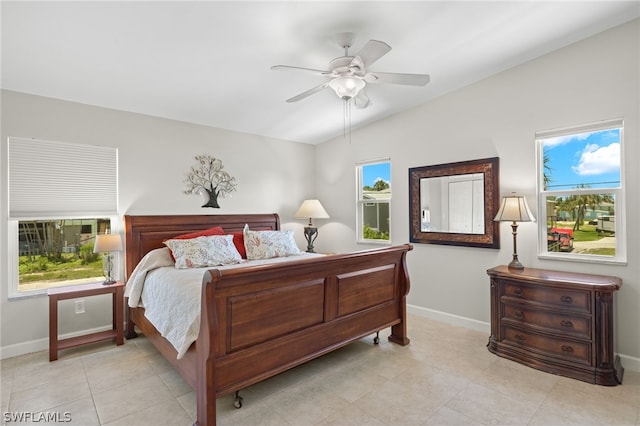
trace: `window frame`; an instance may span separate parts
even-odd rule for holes
[[[624,120],[619,118],[537,132],[535,136],[536,152],[536,185],[538,228],[538,258],[542,259],[568,261],[623,265],[627,265],[627,244],[625,211],[626,207],[625,196],[624,157]],[[578,188],[553,190],[545,189],[544,180],[544,157],[543,140],[556,137],[603,131],[611,129],[620,129],[620,184],[616,187],[586,188]],[[603,194],[606,193],[614,194],[615,199],[616,243],[615,256],[549,251],[547,241],[547,197],[553,197],[577,195]]]
[[[375,159],[356,162],[356,242],[359,244],[369,244],[392,245],[391,220],[392,211],[391,207],[393,190],[393,185],[391,181],[392,173],[392,164],[390,156]],[[389,180],[390,194],[388,198],[374,199],[363,199],[363,171],[364,167],[384,163],[389,163]],[[364,238],[363,232],[364,220],[364,207],[368,204],[387,204],[389,208],[389,239],[370,239]]]
[[[109,219],[111,233],[121,233],[121,228],[118,212],[118,147],[12,136],[8,136],[6,148],[7,167],[3,172],[3,178],[6,182],[8,208],[6,220],[7,232],[7,271],[4,275],[7,280],[7,298],[11,300],[46,295],[48,289],[59,285],[54,284],[41,289],[21,291],[19,283],[19,221],[41,221],[104,218]],[[117,253],[114,257],[114,271],[121,270],[122,255]],[[94,277],[68,285],[96,282]],[[34,182],[45,182],[36,186]],[[33,197],[37,202],[31,202]]]

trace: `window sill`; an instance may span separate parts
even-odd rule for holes
[[[88,280],[76,280],[63,282],[59,282],[58,285],[49,285],[48,287],[31,290],[23,291],[17,291],[15,288],[11,290],[8,296],[8,301],[13,301],[26,299],[39,297],[48,295],[48,289],[52,288],[61,287],[71,287],[77,285],[95,283],[101,282],[101,281],[93,279]]]
[[[570,254],[538,254],[538,259],[545,260],[563,261],[578,262],[596,264],[608,264],[613,265],[626,266],[628,263],[626,259],[613,258],[609,256],[586,255]]]
[[[47,296],[47,289],[33,290],[35,291],[24,292],[10,293],[8,296],[8,301],[15,301],[32,298]]]
[[[359,240],[358,239],[357,244],[364,244],[383,245],[388,245],[388,246],[392,245],[391,241],[389,240]]]

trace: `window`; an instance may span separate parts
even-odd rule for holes
[[[103,261],[102,256],[93,252],[95,237],[98,233],[107,233],[110,229],[110,218],[90,218],[86,219],[21,220],[17,222],[18,230],[18,292],[23,293],[46,289],[50,287],[103,280]]]
[[[535,133],[538,155],[538,188],[539,256],[545,258],[626,263],[623,178],[622,168],[623,120],[610,120],[603,122],[569,128]]]
[[[358,203],[357,214],[358,242],[390,243],[390,213],[391,191],[390,170],[391,164],[389,158],[380,160],[360,163],[356,165]]]
[[[95,234],[110,231],[117,232],[112,223],[117,214],[117,149],[105,147],[10,137],[8,141],[8,160],[9,214],[8,221],[9,285],[9,297],[16,297],[44,293],[49,287],[99,281],[103,279],[101,256],[93,253]]]

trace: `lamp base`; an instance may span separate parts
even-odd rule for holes
[[[514,256],[512,261],[508,264],[508,268],[511,269],[521,270],[525,268],[524,267],[519,261],[517,257],[518,256]]]
[[[318,235],[317,228],[317,227],[308,226],[304,228],[304,235],[307,242],[308,243],[306,252],[311,253],[315,253],[313,244]]]
[[[512,229],[513,243],[513,260],[509,263],[508,267],[509,269],[520,270],[524,269],[524,266],[520,263],[518,259],[517,248],[517,229],[518,225],[515,220],[511,225]]]
[[[101,284],[106,285],[110,285],[116,282],[112,275],[113,269],[113,263],[112,256],[113,256],[111,252],[107,252],[103,257],[103,276],[105,277],[105,281]]]

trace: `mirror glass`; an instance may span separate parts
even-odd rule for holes
[[[478,247],[499,248],[499,224],[493,222],[499,203],[499,163],[497,157],[487,159],[420,167],[409,169],[410,191],[410,211],[411,241],[421,243],[460,245]]]
[[[442,232],[476,234],[484,234],[484,173],[474,173],[461,175],[425,178],[420,179],[421,227],[421,232]]]

